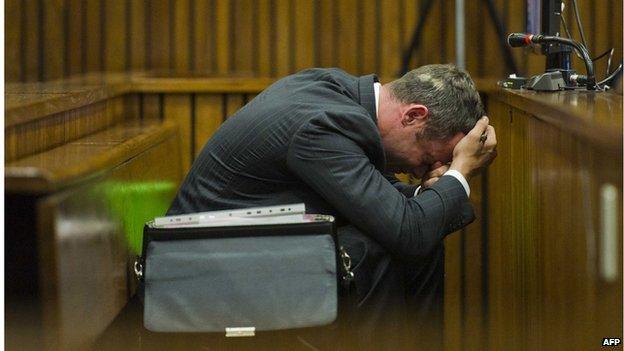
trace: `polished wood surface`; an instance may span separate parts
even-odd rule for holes
[[[7,65],[6,78],[9,82],[50,80],[93,72],[115,72],[137,70],[171,70],[177,72],[197,71],[205,74],[280,77],[307,67],[341,67],[354,74],[376,73],[386,76],[395,76],[400,68],[403,52],[408,48],[425,0],[406,1],[350,0],[114,0],[71,0],[35,1],[7,0],[5,25]],[[466,5],[465,27],[467,68],[475,76],[502,77],[509,73],[502,62],[503,57],[493,23],[489,18],[485,1],[468,1]],[[622,0],[586,0],[579,3],[591,57],[595,57],[611,47],[615,48],[614,63],[622,60]],[[413,54],[412,67],[430,63],[455,61],[454,1],[436,1],[426,20],[419,50]],[[508,32],[524,32],[526,20],[525,0],[493,0],[498,15]],[[531,75],[544,72],[545,58],[515,48],[512,52],[521,75]],[[573,13],[569,5],[564,13],[568,26],[578,40]],[[597,65],[598,77],[604,76],[607,62],[603,59]],[[583,64],[573,55],[574,66],[581,72]]]
[[[132,158],[165,139],[170,138],[177,133],[177,127],[174,123],[144,122],[136,120],[116,125],[103,131],[62,145],[48,151],[29,156],[7,164],[5,168],[5,188],[7,192],[30,193],[50,193],[74,185],[111,168],[116,167],[119,163]]]
[[[498,142],[498,157],[484,174],[481,183],[471,182],[471,199],[482,212],[480,221],[468,227],[458,236],[447,239],[447,284],[445,317],[446,321],[445,350],[598,350],[605,335],[621,335],[622,327],[622,147],[622,96],[608,93],[566,92],[539,94],[525,91],[493,90],[486,94],[487,112],[496,129]],[[601,247],[607,234],[602,223],[605,210],[617,213],[615,247]],[[613,251],[617,267],[615,277],[607,277],[601,272],[606,250]],[[602,201],[602,188],[610,185],[616,188],[614,208],[606,208]]]

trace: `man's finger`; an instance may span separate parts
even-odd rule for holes
[[[493,126],[489,125],[486,132],[487,134],[487,139],[484,145],[488,147],[493,147],[497,145],[496,135],[495,130]]]
[[[483,133],[487,131],[489,120],[487,116],[483,116],[482,118],[478,120],[475,126],[469,133],[469,135],[471,135],[476,138],[480,138]]]

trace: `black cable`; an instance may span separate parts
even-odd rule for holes
[[[398,75],[399,77],[403,75],[408,72],[409,68],[409,64],[411,60],[413,53],[417,50],[420,45],[420,39],[426,20],[431,9],[433,4],[434,0],[429,0],[421,5],[419,19],[416,27],[412,35],[410,46],[404,53],[401,68]]]
[[[518,68],[516,64],[510,48],[506,44],[505,38],[507,33],[506,28],[504,24],[499,17],[497,13],[496,8],[492,0],[483,0],[486,2],[486,6],[493,22],[497,33],[499,45],[503,55],[506,66],[509,71],[513,73],[518,72]]]
[[[597,56],[591,59],[595,62],[608,54],[612,55],[612,53],[614,49],[612,48],[610,49],[609,49]]]
[[[622,70],[622,63],[620,63],[618,67],[607,77],[603,80],[597,83],[598,85],[602,85],[607,83],[616,77]]]
[[[532,35],[531,40],[535,43],[541,43],[556,42],[564,44],[572,47],[578,50],[583,57],[587,73],[587,89],[592,90],[596,88],[596,84],[593,63],[586,48],[581,44],[571,39],[555,36]],[[511,38],[514,34],[510,35],[510,39]]]
[[[580,18],[580,13],[579,13],[577,4],[576,0],[572,0],[573,6],[573,8],[577,24],[581,37],[583,45],[587,48],[588,48],[582,24]]]
[[[557,12],[557,14],[560,18],[567,36],[569,39],[573,39],[573,38],[569,30],[568,29],[567,24],[561,12]],[[581,59],[582,59],[582,57],[575,49],[574,51],[575,55]]]

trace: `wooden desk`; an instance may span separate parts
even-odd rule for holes
[[[445,350],[600,350],[602,338],[611,335],[622,336],[622,96],[608,93],[576,92],[542,93],[493,89],[485,93],[488,114],[496,129],[498,142],[498,157],[489,169],[471,182],[471,197],[477,206],[478,220],[459,235],[448,237],[447,242],[446,338]],[[605,226],[605,213],[614,212],[615,232],[610,234]],[[616,269],[611,274],[608,265]],[[616,201],[607,201],[614,195]]]

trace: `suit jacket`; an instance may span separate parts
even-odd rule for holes
[[[444,176],[430,188],[413,198],[414,187],[400,182],[396,178],[385,176],[385,156],[376,122],[375,102],[373,84],[377,80],[373,74],[357,78],[338,69],[309,69],[284,78],[273,84],[227,120],[206,144],[192,166],[168,212],[169,215],[215,210],[304,202],[308,213],[330,214],[355,225],[392,254],[403,259],[419,259],[431,251],[448,234],[470,223],[475,217],[462,184],[452,176]]]

